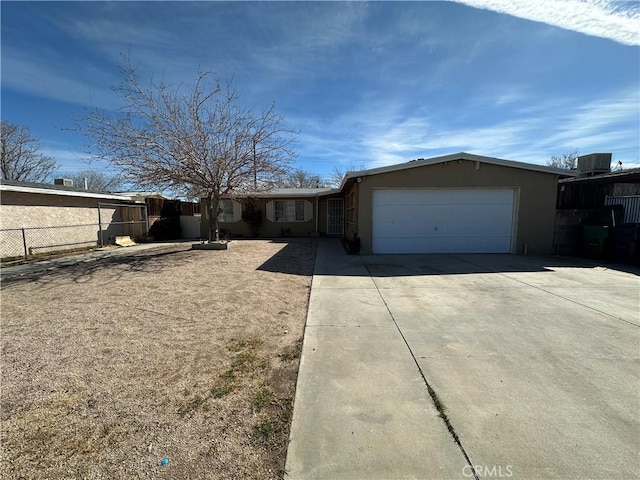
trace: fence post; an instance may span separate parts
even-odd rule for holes
[[[103,248],[104,246],[103,235],[101,219],[101,209],[99,201],[98,204],[98,217],[99,229],[100,243],[100,247]]]
[[[143,234],[143,237],[146,238],[148,234],[149,230],[149,229],[148,208],[146,202],[145,200],[144,211],[144,218],[145,222],[146,230]]]
[[[28,258],[28,252],[26,238],[25,228],[23,227],[21,228],[23,243],[24,259],[27,260]]]

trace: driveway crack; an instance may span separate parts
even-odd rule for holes
[[[377,291],[385,306],[396,328],[403,340],[416,366],[431,398],[439,414],[451,436],[463,455],[467,464],[470,468],[475,480],[481,480],[475,468],[459,437],[445,411],[445,409],[436,392],[430,384],[406,338],[398,324],[386,301],[381,293],[377,283],[371,273],[367,264],[361,260],[375,286]]]

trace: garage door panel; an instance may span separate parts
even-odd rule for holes
[[[492,190],[473,189],[433,190],[416,190],[376,190],[373,200],[373,206],[382,205],[390,206],[399,205],[440,205],[444,204],[461,205],[502,204],[512,204],[513,192],[511,189]]]
[[[375,253],[477,253],[503,253],[510,250],[510,237],[484,237],[460,237],[456,238],[432,237],[413,237],[409,238],[385,237],[379,237],[377,240]],[[468,248],[470,243],[474,245],[473,249]]]
[[[511,235],[511,223],[505,223],[503,219],[512,215],[512,206],[501,205],[489,210],[485,210],[476,208],[472,209],[466,208],[460,211],[453,209],[449,206],[410,206],[403,208],[401,212],[396,213],[396,207],[380,207],[374,228],[374,235],[416,236],[429,235],[433,233],[448,234],[482,234],[490,231],[494,234],[501,235]],[[466,221],[462,223],[455,220],[460,217],[466,217]]]
[[[373,253],[508,253],[511,249],[511,242],[514,206],[514,193],[512,189],[448,189],[444,190],[374,190],[373,199]]]

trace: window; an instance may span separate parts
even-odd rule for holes
[[[353,224],[355,221],[355,199],[354,190],[350,190],[352,191],[346,196],[346,222]]]
[[[305,204],[304,200],[274,200],[275,222],[301,222],[305,221]]]
[[[230,223],[235,221],[234,212],[234,201],[229,199],[225,199],[220,201],[219,207],[221,211],[220,216],[219,214],[218,221],[221,223]]]

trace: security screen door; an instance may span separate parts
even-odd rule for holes
[[[344,206],[343,199],[328,199],[327,204],[327,234],[332,235],[342,235],[344,232]]]

